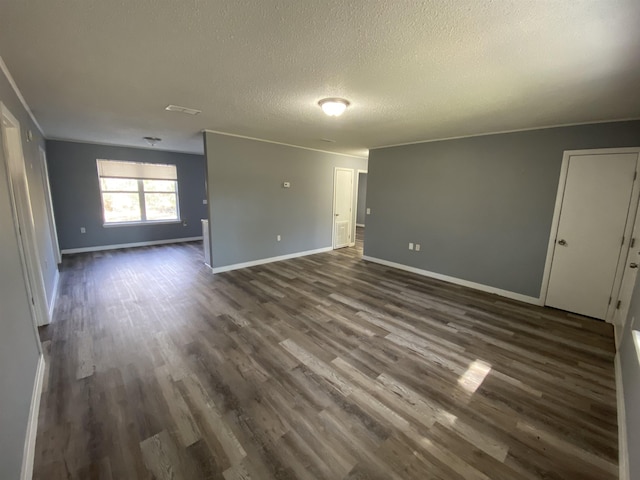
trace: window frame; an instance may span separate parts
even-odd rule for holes
[[[105,176],[101,176],[98,169],[97,173],[102,213],[103,227],[107,228],[143,225],[178,224],[183,222],[180,207],[179,184],[177,176],[177,165],[172,165],[176,167],[176,180],[145,178],[132,178]],[[140,211],[141,220],[124,221],[114,222],[107,222],[105,214],[104,193],[121,193],[132,194],[137,193]],[[147,219],[147,214],[145,193],[171,194],[175,194],[177,218],[173,219],[167,219],[151,220]],[[103,178],[107,179],[111,178],[116,179],[136,180],[137,184],[137,192],[133,190],[129,191],[121,190],[103,190],[102,181]],[[154,180],[171,182],[175,182],[175,191],[144,191],[144,180]],[[128,162],[122,160],[112,160],[117,162]],[[150,163],[148,162],[129,162],[127,163]],[[109,160],[97,159],[104,161],[111,161]]]

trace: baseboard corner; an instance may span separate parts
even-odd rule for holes
[[[541,299],[510,291],[466,280],[442,274],[421,269],[371,256],[363,255],[361,259],[371,262],[409,272],[419,275],[454,284],[489,293],[525,303],[536,305],[541,305]]]
[[[45,369],[45,364],[44,355],[40,352],[36,373],[30,408],[24,447],[23,452],[22,468],[20,480],[31,480],[33,475],[33,470],[35,454],[35,450],[39,413],[40,402],[42,393]]]
[[[616,391],[618,434],[619,468],[619,480],[630,480],[629,462],[628,441],[626,425],[626,409],[624,397],[624,392],[619,352],[617,352],[614,358]]]
[[[280,261],[328,252],[334,249],[330,246],[317,249],[304,251],[295,253],[272,257],[246,262],[239,263],[217,267],[212,267],[208,265],[212,274],[214,274],[256,266]]]

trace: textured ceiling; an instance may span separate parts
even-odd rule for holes
[[[164,140],[157,148],[202,153],[201,130],[207,129],[348,154],[366,155],[366,148],[425,140],[555,125],[640,117],[640,0],[451,0],[417,1],[391,0],[295,1],[255,0],[0,0],[0,53],[48,137],[141,146],[145,135],[161,136]],[[352,106],[338,119],[324,116],[316,102],[329,95],[347,98]],[[203,113],[194,117],[163,111],[169,103],[200,109]]]

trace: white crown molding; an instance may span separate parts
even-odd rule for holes
[[[25,110],[26,110],[32,121],[38,129],[42,136],[46,138],[43,130],[30,108],[23,96],[15,81],[12,76],[6,64],[0,55],[0,69],[6,77]]]
[[[488,136],[531,131],[568,127],[603,124],[623,122],[634,121],[640,120],[640,117],[633,117],[631,118],[627,118],[607,120],[582,122],[575,123],[559,124],[528,128],[489,132],[457,136],[437,138],[426,140],[421,140],[403,143],[370,147],[369,150],[373,150],[389,148],[427,143],[469,138]]]
[[[314,151],[336,155],[349,157],[353,158],[364,159],[368,159],[368,157],[349,154],[342,153],[307,147],[280,142],[259,138],[225,132],[212,130],[208,129],[203,129],[202,132],[205,133],[210,133],[227,136],[241,138],[256,141],[280,145],[296,148]]]
[[[161,152],[174,153],[203,156],[205,153],[196,153],[188,151],[164,149],[156,145],[155,147],[139,145],[129,145],[117,143],[112,143],[80,140],[60,137],[47,137],[47,140],[52,141],[84,144],[111,147],[116,147],[136,149],[149,150]]]

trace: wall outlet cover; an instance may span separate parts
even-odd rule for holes
[[[410,249],[408,250],[413,250],[414,248],[414,244],[410,242],[408,248]]]
[[[366,214],[369,215],[371,214],[371,210],[370,208],[366,208]]]

